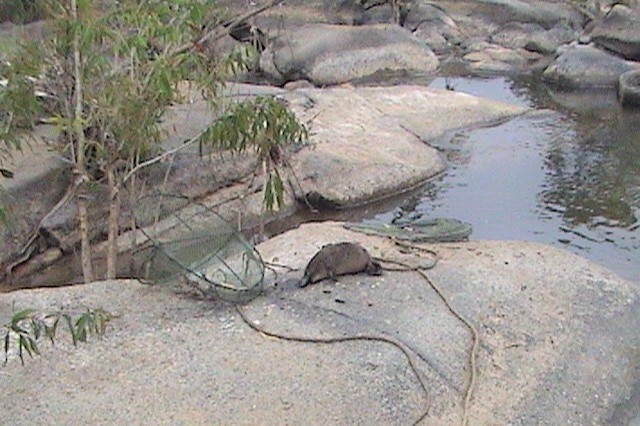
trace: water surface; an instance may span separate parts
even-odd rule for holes
[[[469,222],[475,227],[471,239],[525,240],[539,242],[561,247],[606,266],[627,279],[640,280],[640,118],[640,113],[620,109],[613,92],[555,93],[540,83],[525,80],[513,81],[504,78],[482,79],[455,78],[433,80],[432,87],[449,88],[483,97],[551,111],[546,113],[524,116],[492,128],[453,133],[433,143],[449,161],[449,170],[438,179],[427,184],[423,191],[405,199],[386,211],[367,217],[366,221],[389,222],[396,216],[417,212],[430,217],[453,217]]]

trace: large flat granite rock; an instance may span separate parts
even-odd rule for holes
[[[113,321],[105,337],[74,348],[63,339],[55,347],[42,343],[43,356],[21,365],[12,352],[9,364],[0,370],[3,390],[0,406],[6,424],[266,424],[411,424],[429,407],[423,425],[460,424],[464,391],[468,383],[471,332],[447,308],[428,283],[415,272],[386,272],[381,277],[349,276],[299,289],[291,284],[303,271],[288,272],[275,266],[280,274],[268,284],[264,295],[240,308],[249,321],[270,333],[309,338],[368,336],[395,340],[411,353],[429,394],[423,392],[403,353],[397,347],[376,340],[321,344],[290,342],[251,331],[231,305],[218,301],[202,301],[173,293],[169,287],[147,286],[131,281],[105,282],[66,288],[24,291],[0,295],[0,319],[5,324],[12,310],[27,307],[75,310],[98,305],[121,315]],[[534,243],[484,241],[423,246],[438,253],[438,265],[426,272],[454,309],[479,331],[476,379],[469,407],[469,424],[555,425],[560,424],[617,424],[634,413],[629,404],[637,384],[640,313],[637,283],[625,281],[608,271],[568,252]],[[346,231],[340,223],[306,224],[259,245],[264,260],[301,269],[316,250],[327,242],[358,241],[380,258],[413,261],[413,255],[401,254],[391,241]]]

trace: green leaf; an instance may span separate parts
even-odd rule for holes
[[[75,329],[71,318],[68,314],[63,314],[63,319],[64,317],[66,324],[67,322],[68,329],[70,333],[72,338],[72,342],[74,346],[77,346],[78,339],[76,335]]]
[[[20,336],[19,341],[19,357],[21,361],[22,365],[24,365],[23,348],[23,336]]]
[[[52,345],[55,345],[55,336],[60,317],[58,316],[55,320],[52,325],[45,325],[45,335],[50,341]]]
[[[273,177],[274,192],[276,196],[276,199],[278,208],[282,208],[284,205],[284,186],[282,180],[276,169],[275,175]]]
[[[36,339],[28,338],[27,337],[27,342],[30,348],[30,353],[32,352],[38,355],[42,355],[41,354],[37,345],[37,343]]]
[[[37,319],[33,318],[31,320],[31,329],[36,340],[40,337],[42,330],[42,325]]]
[[[75,326],[75,334],[79,342],[86,342],[87,336],[87,325],[90,317],[86,314],[82,314],[76,321]]]
[[[10,328],[11,331],[17,334],[28,334],[28,330],[27,330],[19,325],[17,324],[13,325],[11,325]]]
[[[159,75],[158,82],[158,89],[160,94],[165,98],[170,99],[173,95],[172,85],[168,76],[164,73]]]
[[[4,178],[11,179],[15,176],[14,175],[13,171],[4,168],[0,168],[0,176],[1,174]]]
[[[31,339],[28,337],[21,335],[19,336],[19,340],[21,359],[22,357],[22,347],[29,355],[29,356],[33,358],[33,355],[30,343]]]
[[[34,309],[25,309],[16,313],[12,316],[11,324],[12,328],[18,324],[21,321],[30,317],[38,311]]]
[[[10,334],[9,330],[7,330],[4,340],[4,345],[5,359],[4,363],[5,365],[8,361],[8,357],[10,342]]]
[[[263,202],[267,210],[271,211],[273,208],[274,200],[273,196],[271,176],[269,176],[269,177],[265,182],[264,188],[263,191]]]

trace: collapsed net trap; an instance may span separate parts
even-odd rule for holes
[[[133,208],[133,212],[140,231],[146,239],[146,243],[133,254],[135,263],[141,266],[143,275],[148,279],[158,283],[179,279],[184,279],[191,286],[204,293],[234,302],[249,301],[261,293],[265,270],[264,264],[257,250],[244,237],[239,231],[210,207],[190,200],[186,197],[177,195],[153,194],[141,198]]]

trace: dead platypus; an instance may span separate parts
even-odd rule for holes
[[[355,243],[347,242],[326,245],[312,257],[305,270],[304,276],[299,283],[299,287],[304,287],[309,284],[318,282],[328,278],[333,279],[341,275],[356,274],[362,272],[372,275],[380,275],[382,271],[381,265],[372,259],[367,250]]]

